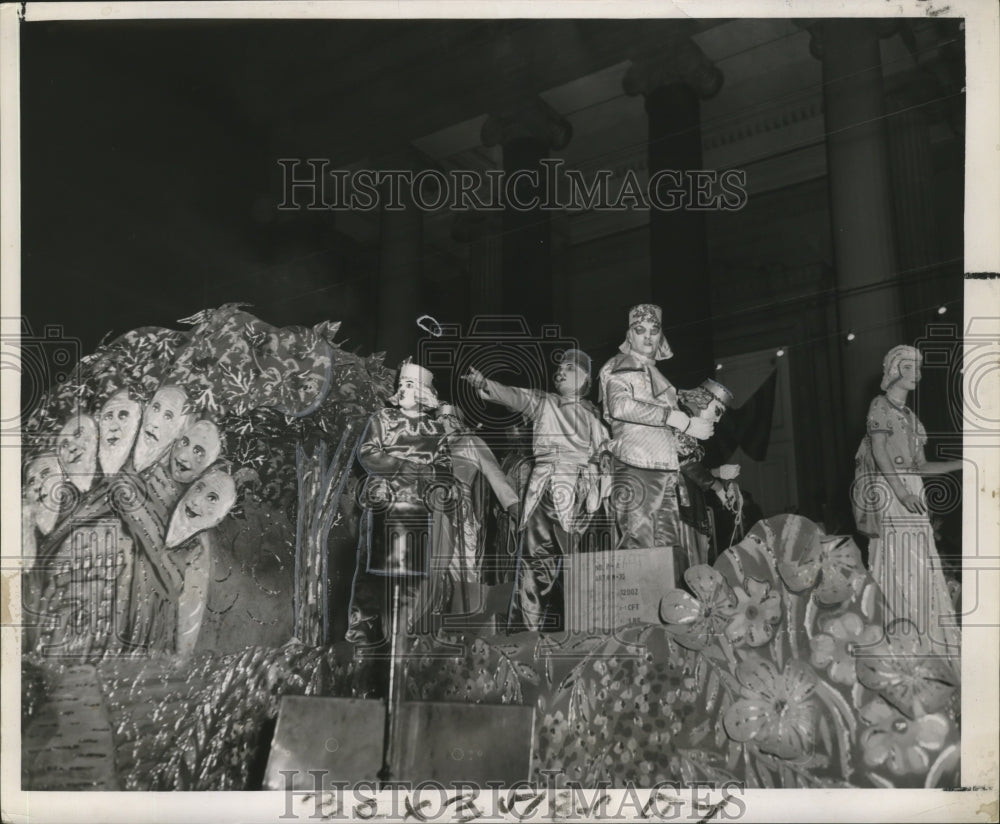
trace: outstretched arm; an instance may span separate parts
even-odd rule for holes
[[[532,390],[506,386],[495,381],[486,378],[476,369],[470,367],[467,378],[483,399],[506,407],[515,411],[532,415],[538,399],[537,393]]]

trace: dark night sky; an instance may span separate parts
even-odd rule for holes
[[[175,320],[228,301],[250,301],[263,319],[281,325],[342,318],[346,336],[368,348],[364,318],[352,312],[372,261],[349,240],[335,233],[333,214],[279,213],[280,184],[267,110],[302,90],[311,75],[292,59],[298,49],[322,57],[322,33],[298,23],[59,22],[22,24],[21,58],[22,178],[22,312],[37,334],[47,324],[58,324],[88,352],[109,332],[116,334],[145,325],[176,326]]]

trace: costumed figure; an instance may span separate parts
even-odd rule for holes
[[[882,393],[871,402],[867,418],[867,434],[858,448],[852,502],[859,531],[869,536],[870,571],[882,590],[887,624],[896,619],[907,619],[915,625],[918,638],[925,638],[931,650],[951,656],[957,673],[960,633],[935,542],[924,494],[922,476],[961,470],[961,460],[928,462],[924,455],[927,433],[913,411],[906,406],[907,397],[921,379],[921,356],[916,347],[901,345],[889,350],[883,361]]]
[[[450,458],[452,471],[457,484],[458,502],[455,527],[456,546],[452,557],[451,578],[464,586],[456,586],[455,593],[460,602],[453,605],[453,611],[468,612],[479,604],[480,598],[470,598],[470,592],[483,582],[483,572],[486,500],[482,480],[486,481],[504,510],[516,523],[519,499],[517,493],[508,481],[489,447],[481,438],[467,430],[464,417],[460,409],[450,404],[442,404],[437,411],[437,419],[443,423],[446,433],[440,444]]]
[[[359,446],[358,459],[369,475],[359,496],[365,508],[360,532],[358,560],[352,592],[347,640],[356,643],[380,641],[386,628],[380,626],[383,615],[388,620],[385,579],[376,576],[399,576],[402,580],[401,603],[405,624],[411,631],[419,624],[424,626],[432,613],[440,613],[450,597],[447,579],[453,535],[445,505],[437,506],[453,495],[451,469],[447,453],[439,448],[446,426],[431,413],[439,404],[430,370],[406,361],[400,367],[398,391],[389,401],[392,405],[381,409],[371,418]]]
[[[492,559],[484,569],[487,584],[514,582],[519,541],[520,507],[515,512],[498,505],[495,509],[497,531],[496,540],[492,546]],[[504,430],[505,447],[500,467],[506,479],[516,494],[518,501],[523,501],[531,474],[532,466],[530,422],[522,415],[519,420]]]
[[[620,347],[620,353],[611,358],[600,370],[600,397],[612,435],[610,450],[613,457],[614,481],[612,504],[620,533],[619,548],[671,547],[684,558],[677,548],[680,544],[679,511],[676,491],[680,466],[676,433],[681,432],[699,440],[708,439],[714,432],[714,421],[687,415],[679,408],[676,388],[656,369],[656,361],[672,358],[672,352],[662,332],[660,306],[641,304],[630,309],[627,337]]]
[[[740,466],[729,463],[711,470],[704,465],[705,449],[703,443],[687,434],[678,433],[677,438],[681,477],[677,486],[677,495],[679,504],[681,545],[686,553],[684,567],[714,563],[719,551],[729,546],[728,536],[717,536],[712,510],[707,504],[705,497],[710,491],[715,494],[724,507],[734,512],[738,510],[740,499],[740,490],[734,479],[738,477]],[[728,389],[712,379],[706,379],[697,388],[677,392],[680,409],[692,417],[718,422],[733,402],[733,395]],[[676,573],[681,574],[684,569],[676,569]]]
[[[475,369],[470,369],[468,379],[484,399],[523,413],[533,422],[533,449],[535,462],[526,492],[521,519],[522,531],[511,615],[512,622],[530,630],[559,630],[562,616],[562,558],[576,551],[579,540],[608,489],[601,481],[598,458],[607,441],[607,433],[593,404],[583,398],[590,385],[590,357],[578,350],[567,350],[554,376],[555,393],[505,386],[486,378]]]

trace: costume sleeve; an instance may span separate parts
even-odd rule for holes
[[[632,388],[628,381],[616,375],[610,375],[607,380],[604,391],[605,408],[610,419],[652,426],[665,426],[667,417],[673,408],[634,399]]]
[[[537,413],[540,398],[538,393],[534,390],[506,386],[497,382],[487,379],[480,391],[481,396],[487,400],[507,407],[512,410],[525,413],[533,417]]]
[[[867,418],[867,432],[869,435],[877,433],[883,433],[892,435],[894,431],[890,417],[891,411],[888,404],[882,396],[877,396],[870,405]]]
[[[489,484],[504,510],[518,501],[518,496],[502,471],[492,452],[480,438],[476,437],[473,442],[477,450],[479,465],[483,475]]]

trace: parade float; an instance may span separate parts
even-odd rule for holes
[[[189,317],[184,330],[140,328],[99,347],[31,410],[24,426],[22,734],[22,786],[32,790],[234,790],[263,789],[282,701],[290,695],[382,703],[389,695],[386,659],[345,641],[340,622],[359,537],[356,450],[368,421],[393,392],[395,375],[378,358],[350,352],[337,342],[338,325],[274,328],[236,304]],[[881,596],[852,536],[829,535],[803,516],[781,515],[761,520],[713,563],[687,568],[681,589],[670,578],[643,580],[643,620],[608,620],[555,633],[505,632],[497,620],[469,621],[401,639],[400,693],[405,702],[534,708],[524,747],[528,780],[615,787],[704,782],[759,788],[956,786],[959,774],[960,698],[958,675],[949,659],[923,654],[917,630],[905,620],[884,626]],[[510,595],[510,583],[495,585],[487,612]],[[624,604],[640,590],[625,578],[618,594]]]

